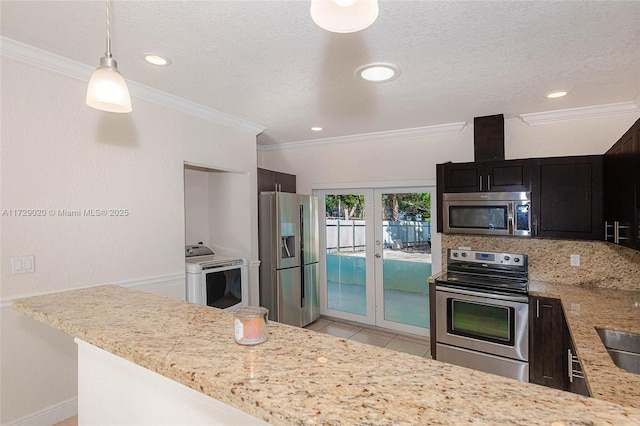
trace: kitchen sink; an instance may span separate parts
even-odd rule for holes
[[[614,363],[620,368],[633,373],[640,374],[640,334],[616,331],[602,328],[595,328]]]

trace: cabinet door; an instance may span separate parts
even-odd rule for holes
[[[279,185],[279,189],[281,192],[296,193],[296,175],[278,172],[276,175],[277,184]]]
[[[602,156],[576,156],[538,159],[532,160],[532,194],[533,228],[534,236],[542,237],[598,240],[604,237],[603,215],[602,170]]]
[[[563,314],[563,322],[564,346],[563,344],[566,367],[565,389],[570,392],[586,396],[591,396],[581,363],[578,357],[576,349],[567,324],[566,319]]]
[[[443,166],[443,189],[445,193],[452,192],[458,192],[462,193],[469,192],[478,192],[486,189],[485,185],[481,189],[481,179],[483,179],[484,167],[483,163],[445,163]]]
[[[276,172],[269,170],[258,168],[257,173],[258,194],[262,192],[275,191],[276,189]]]
[[[565,389],[566,366],[564,353],[563,322],[563,314],[560,300],[550,298],[532,297],[530,301],[530,382],[558,389]]]
[[[257,173],[258,193],[279,190],[277,191],[292,193],[296,193],[296,175],[258,168]]]
[[[493,192],[527,192],[531,190],[531,160],[526,159],[522,160],[492,161],[485,163],[485,171],[487,182],[487,190]]]
[[[607,230],[606,240],[633,248],[640,248],[640,232],[638,218],[640,210],[640,121],[639,120],[604,154],[604,205]],[[618,240],[614,239],[617,234]]]

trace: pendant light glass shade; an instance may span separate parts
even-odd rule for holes
[[[117,69],[117,63],[112,57],[111,48],[110,25],[110,13],[109,0],[106,0],[106,49],[105,56],[100,59],[100,66],[95,70],[90,79],[86,96],[86,104],[91,107],[103,111],[119,113],[127,113],[132,111],[132,107],[131,100],[127,85],[124,79]]]
[[[310,11],[312,19],[320,27],[328,31],[339,33],[349,33],[359,31],[364,29],[371,25],[376,19],[378,15],[378,0],[311,0],[311,6]]]
[[[95,70],[90,79],[86,96],[86,104],[93,108],[109,112],[124,113],[132,112],[132,107],[130,95],[126,83],[124,79],[117,69],[116,61],[111,58],[103,57],[100,62],[100,67]]]

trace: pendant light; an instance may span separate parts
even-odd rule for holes
[[[131,100],[127,85],[124,79],[117,69],[117,63],[112,57],[111,49],[110,26],[110,15],[109,0],[106,0],[106,11],[107,35],[105,56],[100,59],[100,66],[94,71],[89,82],[86,97],[86,104],[91,107],[103,111],[121,113],[127,113],[132,111]]]
[[[364,29],[371,25],[376,19],[378,15],[378,0],[311,0],[311,6],[310,11],[312,19],[320,27],[328,31],[339,33],[349,33],[359,31]]]

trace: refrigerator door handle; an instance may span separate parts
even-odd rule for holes
[[[305,305],[305,285],[304,262],[304,241],[305,237],[304,230],[304,205],[300,204],[299,207],[299,231],[300,239],[299,237],[300,251],[300,281],[301,293],[300,306],[302,309]]]

